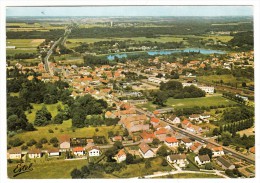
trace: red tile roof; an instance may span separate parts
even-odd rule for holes
[[[151,120],[151,122],[155,123],[159,123],[160,120],[158,118],[152,117]]]
[[[73,152],[79,152],[84,150],[83,147],[75,147],[74,149],[73,147]]]
[[[164,140],[168,143],[175,143],[179,141],[174,137],[168,137]]]

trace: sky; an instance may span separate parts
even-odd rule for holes
[[[97,7],[97,6],[88,7],[83,7],[7,7],[6,12],[6,16],[253,16],[253,6],[101,6]]]

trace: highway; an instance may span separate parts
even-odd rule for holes
[[[174,125],[173,125],[168,122],[160,120],[162,122],[166,123],[170,126],[176,131],[180,133],[198,141],[202,143],[208,143],[217,146],[222,146],[217,143],[209,141],[206,139],[197,135],[186,131],[186,130],[179,128]],[[227,153],[231,153],[232,155],[233,156],[240,159],[252,164],[255,164],[255,159],[250,158],[242,154],[237,152],[234,150],[224,146],[223,147],[222,145],[224,151],[227,155]],[[150,117],[153,117],[153,114],[151,112],[147,112],[136,108],[137,112],[140,114],[144,114]]]

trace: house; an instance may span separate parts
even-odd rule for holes
[[[118,162],[116,163],[120,163],[126,160],[126,154],[124,150],[125,149],[123,149],[119,150],[119,152],[115,155],[114,159]]]
[[[172,124],[180,124],[181,122],[180,118],[175,115],[171,116],[166,120]]]
[[[112,118],[112,119],[116,118],[115,114],[111,113],[113,112],[107,111],[105,114],[105,118]]]
[[[56,156],[60,156],[60,153],[58,148],[50,148],[52,149],[48,149],[48,153],[49,157]]]
[[[165,140],[167,136],[167,132],[168,130],[166,128],[162,127],[160,128],[158,128],[154,133],[157,138],[162,142],[165,141]]]
[[[88,151],[90,157],[96,156],[100,156],[101,154],[101,153],[100,149],[96,146],[93,146],[89,148]]]
[[[210,162],[210,158],[209,158],[208,154],[204,155],[199,155],[195,157],[195,162],[199,165],[203,165]]]
[[[189,120],[192,121],[199,121],[200,117],[200,115],[195,114],[191,114],[193,115],[189,116]]]
[[[21,159],[22,157],[22,152],[20,148],[14,147],[16,148],[9,149],[7,153],[7,159]]]
[[[230,162],[225,159],[222,157],[218,157],[216,160],[216,162],[223,168],[221,169],[227,170],[225,169],[233,170],[235,167],[235,165],[230,163]]]
[[[210,118],[210,114],[204,113],[202,114],[200,114],[200,119],[204,120],[205,119]]]
[[[250,148],[249,147],[249,152],[253,153],[254,155],[255,153],[255,146],[254,146]]]
[[[141,139],[142,137],[141,141],[147,143],[152,143],[153,139],[157,138],[156,137],[154,134],[154,133],[146,131],[143,131],[140,135]]]
[[[154,127],[158,126],[160,121],[158,118],[152,117],[150,121],[150,122],[153,126]]]
[[[127,129],[129,133],[134,132],[146,130],[149,130],[149,124],[145,123],[148,119],[146,115],[135,115],[137,116],[122,117],[119,122],[120,125],[121,123],[123,127]]]
[[[123,138],[121,137],[123,136],[117,135],[119,136],[114,136],[112,139],[113,142],[118,141],[120,141],[121,142]]]
[[[204,91],[206,92],[204,93],[210,94],[214,94],[214,87],[204,86],[200,86],[197,88],[199,88]]]
[[[28,157],[32,159],[35,158],[40,158],[42,154],[41,155],[41,150],[37,149],[30,149],[27,154],[28,154]]]
[[[198,142],[197,142],[193,143],[193,144],[190,148],[191,151],[195,153],[198,153],[202,146],[202,144]]]
[[[68,135],[64,135],[60,137],[59,140],[60,144],[59,147],[61,152],[69,151],[70,149],[70,137]]]
[[[215,146],[211,144],[207,144],[206,148],[213,150],[212,151],[212,157],[216,157],[224,155],[223,147],[221,146]]]
[[[164,143],[169,147],[177,147],[178,145],[178,140],[174,137],[168,137],[166,138]]]
[[[184,119],[181,124],[182,128],[186,129],[187,127],[190,123],[188,119]]]
[[[168,155],[167,157],[167,161],[172,164],[174,164],[174,163],[180,166],[181,167],[186,167],[187,163],[188,165],[189,163],[186,158],[186,154],[174,154],[172,155]]]
[[[76,147],[72,149],[73,154],[77,156],[83,156],[84,154],[84,148],[82,147]]]
[[[155,156],[155,154],[151,148],[150,147],[150,146],[143,142],[139,145],[139,151],[143,158],[150,158]]]
[[[181,144],[184,144],[187,149],[188,149],[192,146],[193,142],[193,141],[188,138],[182,138],[180,141]]]

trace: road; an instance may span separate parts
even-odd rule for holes
[[[185,130],[177,127],[173,125],[168,122],[160,120],[162,122],[166,123],[170,126],[176,131],[180,133],[198,141],[202,143],[208,143],[216,146],[220,146],[221,145],[215,142],[208,141],[208,140],[202,137],[192,133],[188,132]],[[237,152],[234,150],[227,147],[223,146],[223,149],[225,153],[231,153],[232,155],[233,156],[240,159],[252,164],[255,164],[255,159],[249,157]],[[140,113],[144,114],[150,117],[153,117],[153,114],[151,112],[147,112],[140,109],[136,108],[137,112]]]

